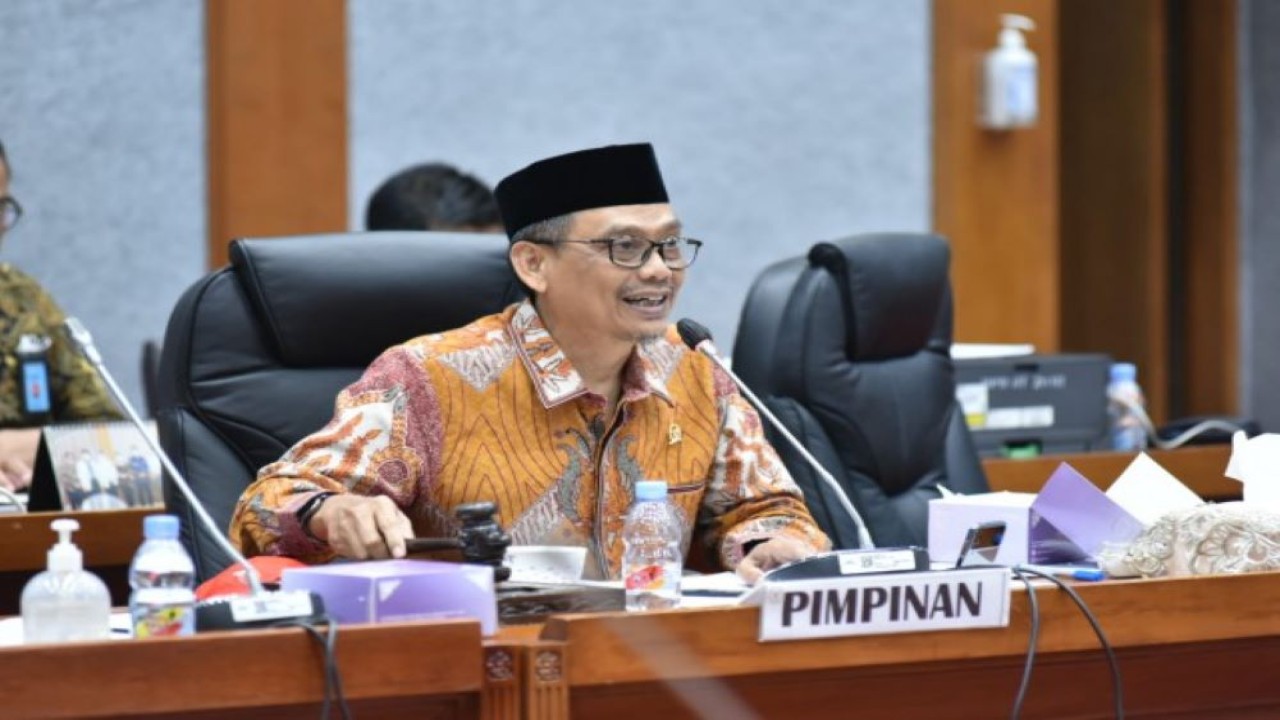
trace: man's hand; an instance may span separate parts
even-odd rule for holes
[[[792,538],[779,536],[755,546],[737,566],[736,572],[744,582],[754,585],[764,573],[777,567],[812,555],[815,551],[808,546]]]
[[[391,499],[385,496],[370,497],[341,493],[327,498],[310,521],[309,528],[312,534],[319,539],[327,542],[332,550],[341,557],[361,559],[403,558],[406,553],[406,540],[414,536],[412,524]]]
[[[0,430],[0,487],[14,491],[24,491],[31,483],[33,466],[40,436],[40,428]]]
[[[32,477],[32,470],[31,466],[19,458],[8,457],[0,459],[0,487],[12,491],[22,491],[29,487]]]

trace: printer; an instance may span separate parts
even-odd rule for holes
[[[1070,453],[1108,448],[1107,388],[1111,358],[1104,354],[1018,355],[954,360],[957,399],[980,455],[984,457],[1031,457],[1043,454]]]

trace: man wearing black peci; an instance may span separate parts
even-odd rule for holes
[[[502,522],[517,544],[581,544],[589,548],[588,575],[615,579],[620,574],[623,520],[640,479],[665,480],[687,527],[685,553],[699,536],[718,563],[754,581],[763,571],[830,547],[806,509],[799,491],[762,433],[760,420],[721,369],[683,345],[667,319],[702,242],[686,237],[668,198],[652,147],[646,144],[605,147],[562,155],[532,164],[504,179],[495,190],[511,245],[508,258],[532,299],[453,331],[417,338],[384,352],[338,399],[334,420],[267,467],[240,498],[230,535],[247,553],[287,555],[318,563],[336,557],[402,557],[407,537],[453,534],[452,509],[469,501],[496,500]]]

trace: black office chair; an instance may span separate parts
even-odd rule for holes
[[[418,335],[459,327],[479,317],[497,312],[523,295],[507,262],[507,239],[494,235],[399,232],[383,232],[233,241],[230,250],[230,266],[207,275],[181,296],[170,318],[160,362],[158,430],[162,444],[222,531],[228,526],[237,499],[262,466],[274,461],[299,439],[323,426],[332,416],[335,396],[386,348]],[[198,523],[191,508],[166,477],[166,506],[182,518],[184,539],[203,581],[232,562]]]
[[[962,494],[987,491],[986,479],[956,399],[950,355],[952,312],[948,275],[949,249],[942,237],[924,234],[871,234],[815,245],[806,258],[789,259],[766,268],[754,283],[744,307],[733,354],[735,370],[838,481],[866,521],[873,540],[880,546],[927,544],[927,501],[940,496],[939,484]],[[833,494],[796,452],[770,429],[770,438],[803,491],[814,518],[839,548],[858,547],[856,530]]]
[[[146,417],[154,419],[157,415],[159,407],[158,391],[157,387],[160,350],[160,343],[155,340],[145,340],[142,347],[140,375],[141,374],[143,398],[146,411]]]

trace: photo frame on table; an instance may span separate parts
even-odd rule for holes
[[[43,427],[35,465],[28,508],[33,511],[82,510],[104,510],[137,507],[162,507],[164,503],[161,479],[161,464],[137,429],[129,423],[122,422],[94,422],[54,425]],[[144,423],[154,439],[156,431],[154,421]]]

